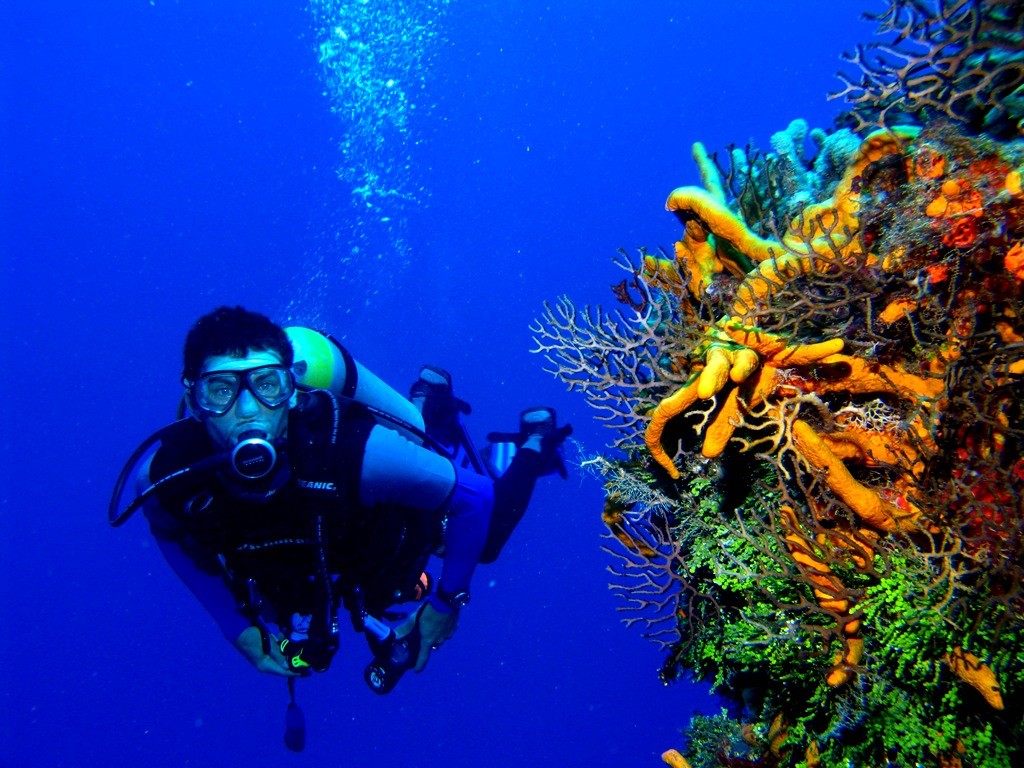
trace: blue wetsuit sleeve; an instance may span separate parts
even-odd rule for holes
[[[251,626],[251,622],[239,613],[235,599],[224,577],[216,556],[204,550],[183,533],[170,531],[158,522],[169,517],[154,505],[147,505],[146,513],[150,521],[151,531],[164,558],[178,577],[188,588],[214,619],[227,639],[234,644],[243,630]]]
[[[360,482],[360,501],[368,507],[384,503],[394,503],[431,513],[445,506],[447,513],[447,526],[444,545],[445,552],[441,583],[447,592],[454,593],[467,590],[485,544],[493,505],[493,484],[490,479],[461,468],[457,470],[449,460],[411,442],[392,430],[378,426],[373,429],[367,442]],[[436,599],[433,603],[438,610],[450,610]]]
[[[230,642],[234,643],[243,630],[251,626],[251,622],[241,615],[216,554],[205,549],[185,532],[178,520],[163,507],[155,497],[150,499],[143,505],[143,512],[149,523],[150,530],[164,558],[178,577],[207,610]],[[143,489],[149,485],[149,465],[147,461],[136,479],[137,488]]]
[[[455,488],[448,502],[448,520],[445,538],[445,555],[440,584],[446,592],[453,594],[469,590],[470,583],[486,541],[494,501],[492,481],[467,469],[458,468]],[[450,613],[451,609],[438,598],[436,592],[430,596],[431,606],[442,613]]]

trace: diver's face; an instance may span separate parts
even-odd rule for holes
[[[242,386],[235,401],[227,412],[220,415],[208,414],[204,418],[208,434],[221,449],[230,450],[240,442],[241,435],[254,430],[270,441],[285,435],[289,409],[294,403],[294,398],[275,408],[270,408],[258,400],[247,386]],[[283,361],[277,353],[269,350],[250,350],[244,357],[230,356],[212,356],[206,359],[200,371],[200,375],[214,371],[243,371],[266,365],[281,365]]]

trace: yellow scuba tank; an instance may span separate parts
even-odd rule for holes
[[[304,386],[328,390],[389,414],[423,433],[424,429],[423,418],[415,406],[393,388],[354,359],[344,347],[331,337],[309,328],[294,326],[283,329],[294,347],[294,361],[293,370],[297,383]],[[422,444],[422,437],[384,417],[375,415],[378,423],[399,432],[417,444]]]

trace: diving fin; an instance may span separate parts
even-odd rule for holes
[[[448,456],[457,464],[470,467],[478,474],[487,474],[488,470],[461,420],[462,415],[469,415],[472,410],[470,404],[454,395],[452,377],[445,369],[430,365],[423,365],[418,377],[411,387],[409,398],[422,414],[427,435],[444,449]]]
[[[518,433],[494,432],[487,434],[487,439],[490,444],[484,451],[497,477],[505,472],[518,451],[528,444],[528,448],[539,452],[542,461],[539,476],[549,475],[556,472],[564,479],[568,476],[560,448],[565,439],[572,434],[573,428],[569,423],[558,427],[555,409],[544,406],[537,406],[522,411],[520,415],[520,429]],[[537,435],[540,439],[538,446]]]

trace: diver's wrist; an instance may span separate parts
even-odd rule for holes
[[[449,592],[444,589],[443,585],[439,585],[437,590],[428,597],[428,601],[431,606],[440,613],[449,614],[457,613],[470,601],[470,594],[468,590],[461,590],[453,592]]]

